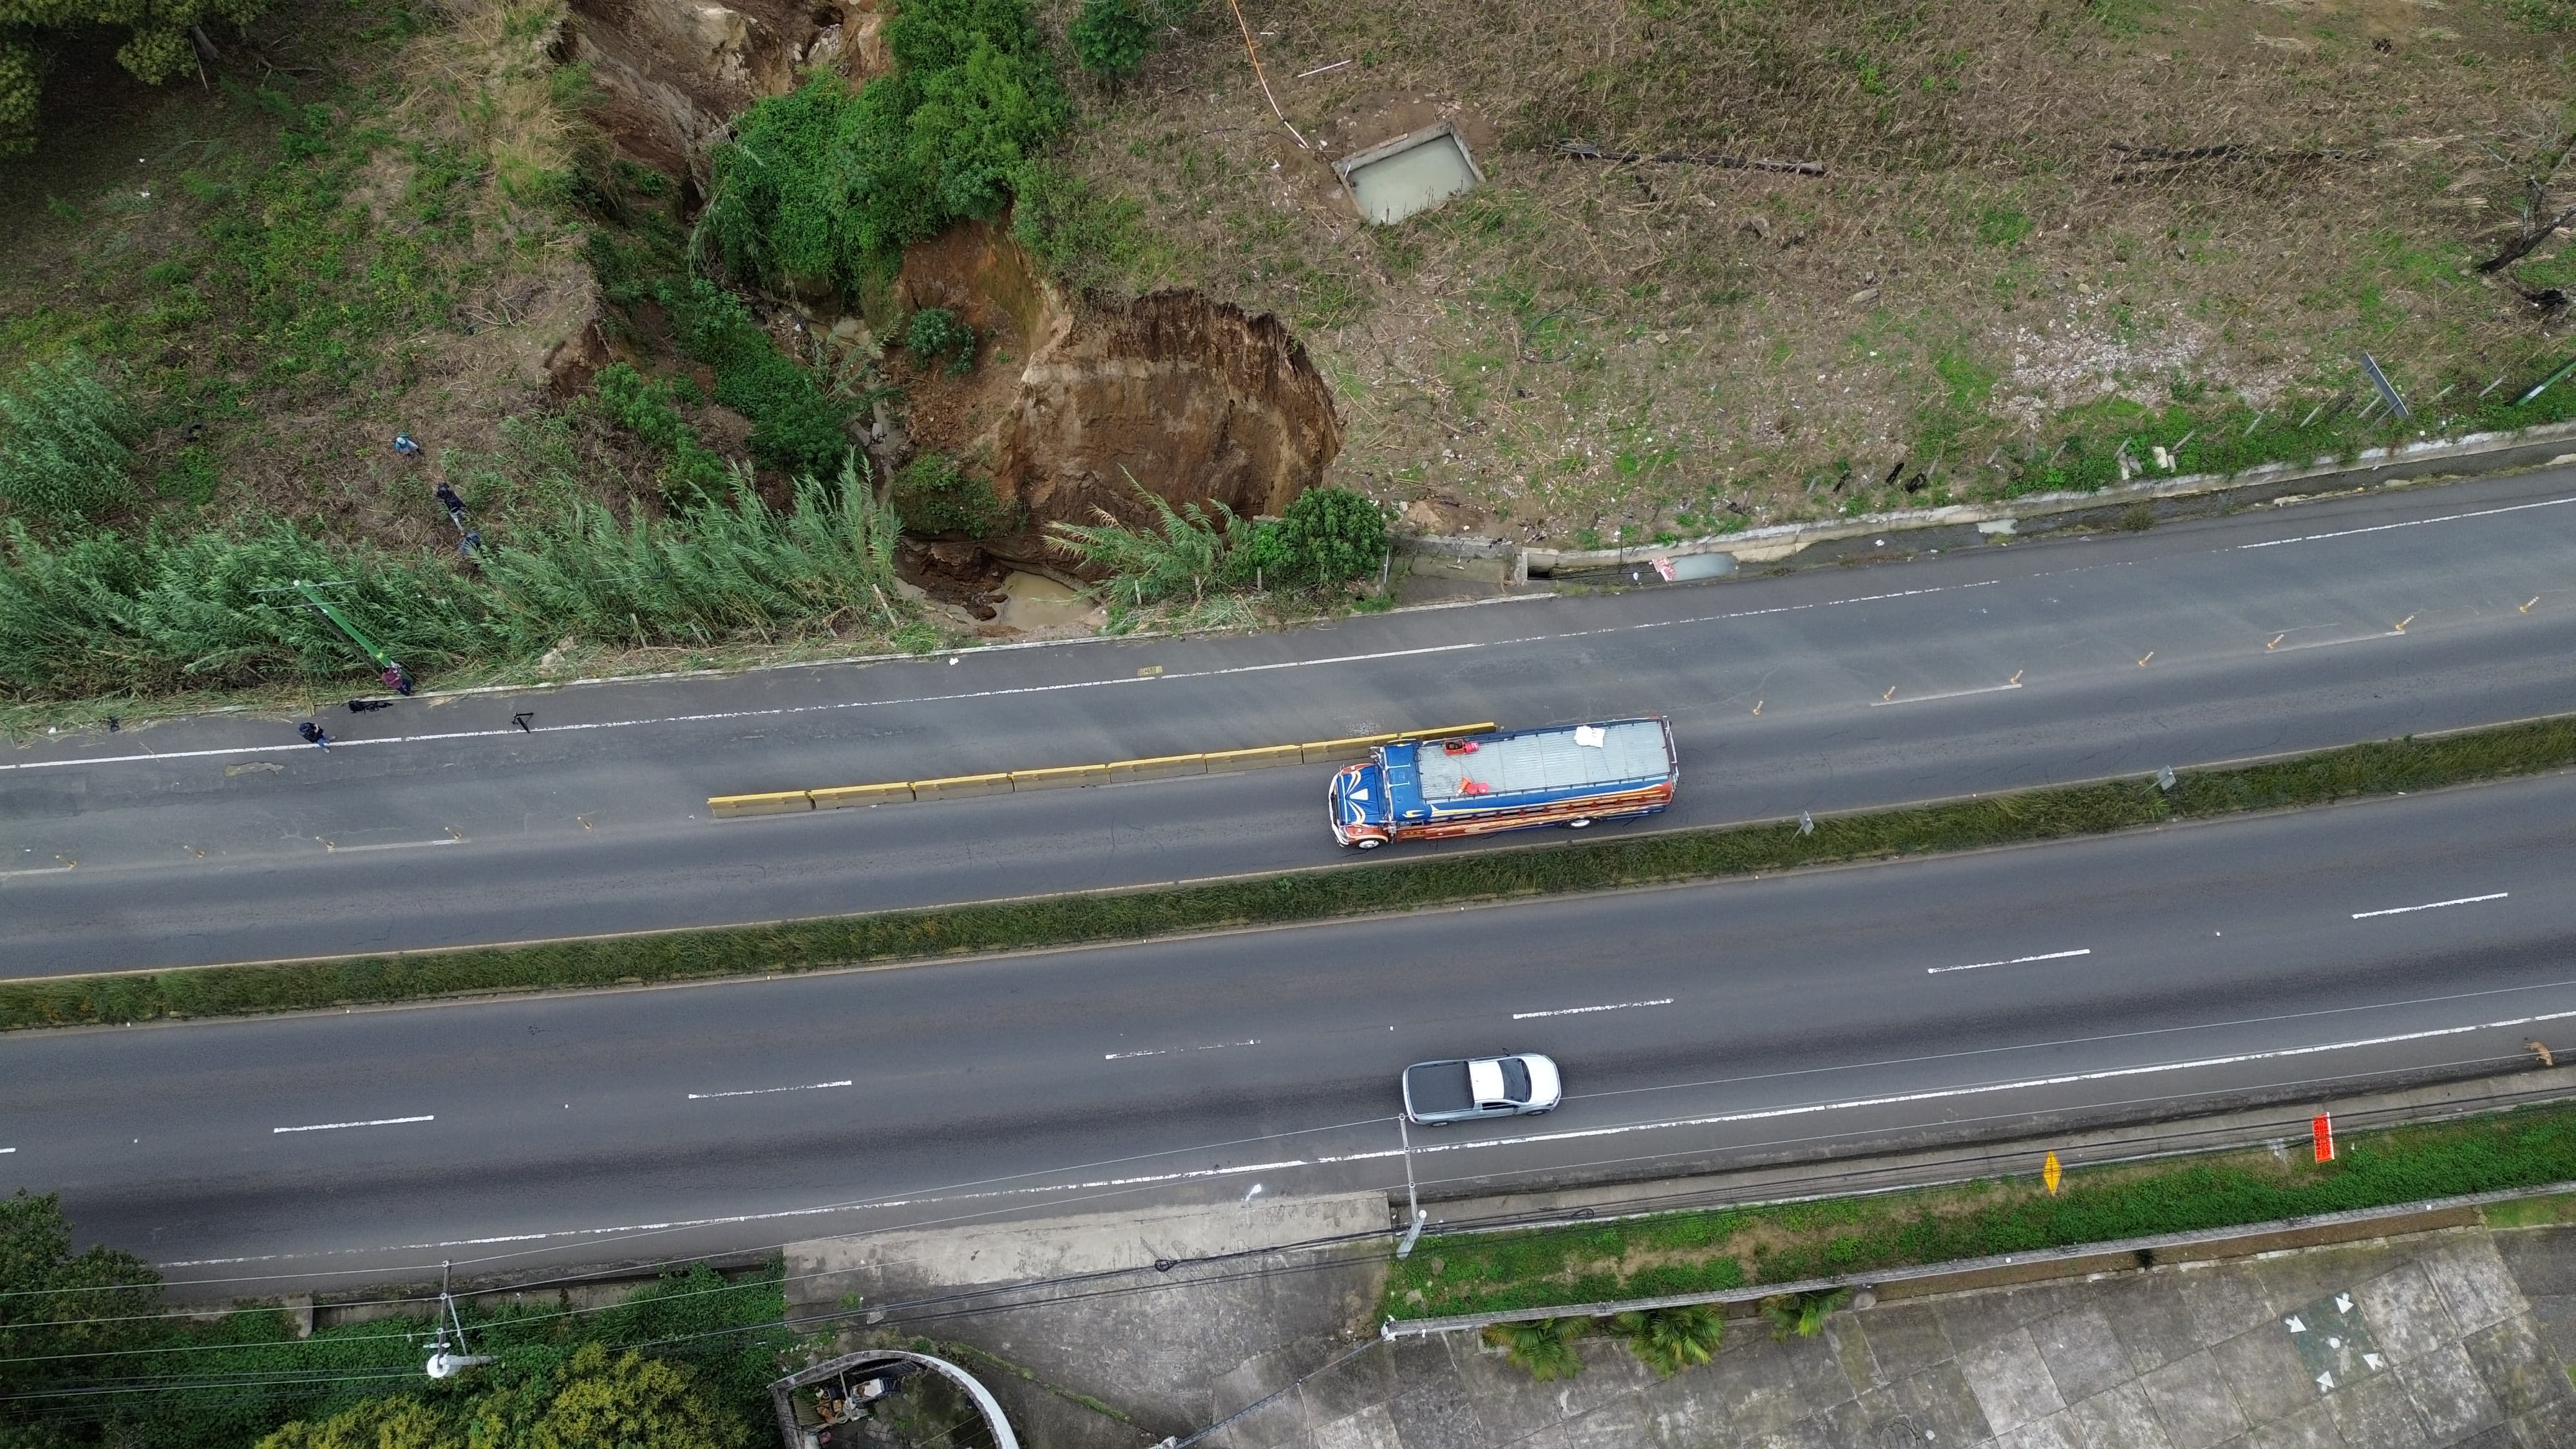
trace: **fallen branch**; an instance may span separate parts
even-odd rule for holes
[[[2297,150],[2278,150],[2232,144],[2187,148],[2171,148],[2109,143],[2105,149],[2140,160],[2171,162],[2194,162],[2208,160],[2319,160],[2334,161],[2369,158],[2370,151],[2333,148]]]
[[[2533,229],[2492,258],[2477,265],[2476,271],[2482,274],[2491,274],[2515,263],[2541,245],[2558,230],[2576,223],[2576,206],[2571,206],[2547,223]]]
[[[1708,165],[1729,169],[1751,170],[1813,176],[1826,175],[1826,164],[1818,161],[1791,161],[1743,158],[1714,153],[1668,152],[1650,154],[1609,152],[1585,141],[1560,141],[1555,148],[1559,154],[1574,158],[1629,164],[1648,162]]]

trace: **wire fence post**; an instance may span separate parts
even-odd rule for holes
[[[1413,1167],[1410,1156],[1409,1129],[1406,1116],[1399,1114],[1398,1119],[1400,1141],[1406,1177],[1408,1225],[1394,1256],[1400,1261],[1409,1257],[1420,1237],[1427,1215],[1420,1209]]]

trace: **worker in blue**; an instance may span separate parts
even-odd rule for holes
[[[422,452],[421,446],[405,432],[398,432],[393,441],[393,447],[398,455],[408,458],[419,457]]]

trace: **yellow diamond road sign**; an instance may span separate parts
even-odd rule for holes
[[[2057,1155],[2052,1151],[2046,1155],[2041,1175],[2046,1189],[2051,1195],[2055,1195],[2058,1191],[2062,1177],[2062,1169]]]

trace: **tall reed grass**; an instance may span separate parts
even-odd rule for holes
[[[800,481],[788,508],[772,509],[738,481],[729,498],[669,523],[640,516],[622,522],[597,504],[579,503],[562,522],[496,529],[472,571],[453,558],[330,543],[277,519],[217,532],[82,533],[58,540],[40,537],[13,520],[0,533],[0,694],[27,700],[356,678],[374,671],[347,639],[285,587],[297,578],[328,585],[335,603],[414,671],[533,657],[561,640],[642,646],[785,640],[896,629],[910,616],[891,588],[898,523],[846,463],[838,484]]]

